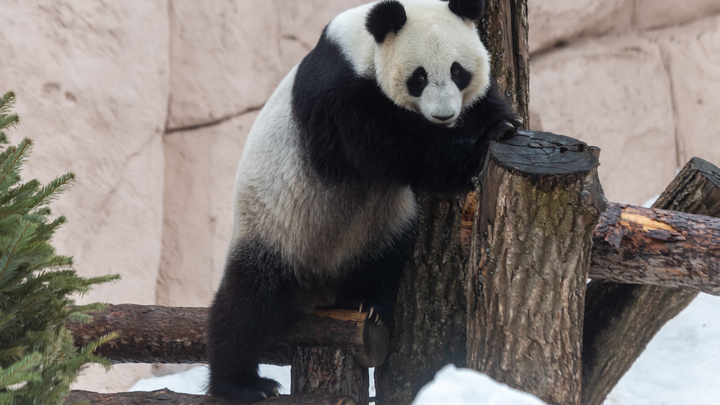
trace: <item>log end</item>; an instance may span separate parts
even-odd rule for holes
[[[319,317],[330,318],[338,321],[342,321],[354,323],[356,328],[356,335],[352,338],[353,342],[347,346],[350,354],[357,363],[362,366],[367,368],[379,366],[385,361],[389,350],[389,328],[385,325],[379,325],[373,321],[369,320],[365,311],[361,313],[353,310],[341,309],[334,309],[332,310],[316,310],[315,315]]]
[[[519,171],[528,175],[541,176],[565,175],[580,172],[588,172],[594,169],[598,164],[598,149],[576,139],[547,132],[533,131],[519,131],[517,135],[501,142],[493,143],[490,148],[490,158],[495,160],[498,165],[507,169]]]

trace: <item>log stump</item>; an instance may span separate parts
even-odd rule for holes
[[[533,394],[550,404],[579,404],[581,389],[581,346],[586,278],[589,271],[593,232],[600,214],[605,208],[605,202],[597,175],[597,150],[575,139],[549,133],[521,131],[516,137],[491,145],[480,179],[478,194],[482,199],[477,211],[471,250],[471,266],[468,289],[467,365],[513,387]]]
[[[358,364],[344,348],[321,346],[312,347],[300,346],[295,348],[292,364],[291,379],[292,383],[291,394],[315,394],[334,395],[352,398],[357,405],[369,405],[369,378],[368,369]]]

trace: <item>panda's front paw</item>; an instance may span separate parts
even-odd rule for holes
[[[506,117],[496,125],[488,131],[488,138],[491,140],[500,140],[510,138],[516,134],[520,126],[524,123],[524,119],[518,114],[511,114]]]

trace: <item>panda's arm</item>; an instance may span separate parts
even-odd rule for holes
[[[504,114],[504,109],[498,114],[493,99],[475,104],[468,113],[462,126],[449,128],[431,123],[419,114],[400,108],[384,95],[373,79],[357,76],[336,45],[326,39],[324,33],[317,47],[300,63],[293,87],[293,109],[312,165],[321,176],[334,182],[357,179],[388,184],[406,184],[417,188],[446,193],[463,192],[471,187],[470,178],[480,170],[480,164],[486,153],[492,121],[481,119],[486,113],[494,117]]]

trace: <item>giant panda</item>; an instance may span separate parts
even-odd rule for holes
[[[425,190],[452,195],[469,191],[472,177],[478,172],[490,141],[513,134],[522,121],[501,97],[489,73],[489,54],[482,44],[475,25],[484,10],[484,0],[384,0],[344,11],[326,26],[315,48],[284,78],[260,112],[248,136],[236,176],[233,229],[224,275],[211,307],[208,332],[208,348],[210,372],[209,393],[234,401],[254,402],[277,394],[278,382],[258,376],[259,354],[267,342],[317,306],[366,310],[375,322],[393,325],[395,293],[406,258],[411,251],[418,212],[413,190]]]

